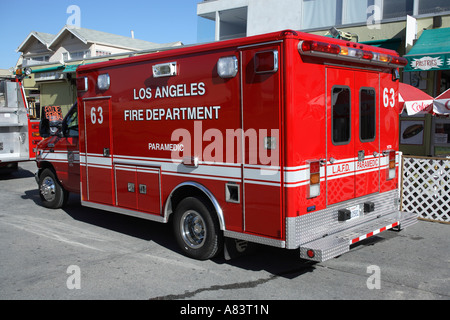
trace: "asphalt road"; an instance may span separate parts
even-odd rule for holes
[[[64,210],[50,210],[41,206],[36,184],[34,178],[35,162],[26,162],[19,165],[19,171],[9,175],[0,175],[0,300],[111,300],[185,300],[200,303],[205,300],[224,301],[289,300],[355,299],[370,300],[450,300],[450,225],[422,221],[400,232],[388,231],[368,239],[357,245],[348,253],[324,263],[311,263],[299,259],[297,250],[292,251],[256,245],[248,255],[229,261],[221,257],[207,261],[197,261],[181,256],[173,236],[171,226],[98,210],[81,207],[79,197],[73,194]],[[173,312],[208,312],[201,309],[177,309]],[[243,312],[264,313],[265,308],[243,310]],[[219,311],[234,311],[230,307]]]

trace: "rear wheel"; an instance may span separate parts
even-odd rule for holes
[[[222,247],[222,237],[217,218],[214,211],[207,202],[197,198],[189,197],[180,202],[176,208],[174,215],[174,226],[175,236],[178,243],[183,252],[189,257],[200,260],[206,260],[212,258],[217,255]]]
[[[45,169],[40,175],[39,184],[39,191],[40,197],[44,206],[48,208],[57,209],[62,207],[66,204],[69,194],[61,185],[57,179],[53,171],[49,169]]]

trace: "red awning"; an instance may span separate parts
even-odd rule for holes
[[[432,97],[421,90],[417,88],[407,84],[399,83],[399,103],[400,113],[406,108],[408,115],[422,114],[433,113],[433,97]]]
[[[433,109],[434,113],[439,114],[450,114],[450,88],[443,93],[434,99],[433,104]]]

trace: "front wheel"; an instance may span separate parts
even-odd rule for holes
[[[49,169],[45,169],[41,174],[39,180],[39,191],[40,197],[44,206],[48,208],[57,209],[62,207],[66,204],[69,194],[61,185],[57,179],[53,171]]]
[[[206,260],[212,258],[217,255],[222,246],[222,237],[217,218],[214,212],[209,204],[197,198],[190,197],[181,201],[176,208],[174,215],[174,229],[176,239],[180,247],[186,255],[192,258],[200,260]]]

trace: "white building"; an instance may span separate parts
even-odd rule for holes
[[[28,67],[38,65],[53,63],[66,63],[70,61],[81,60],[109,55],[121,54],[146,50],[155,50],[159,48],[177,46],[181,45],[181,42],[159,44],[104,32],[82,28],[65,25],[57,35],[33,31],[27,37],[16,50],[22,53],[22,67]]]
[[[450,0],[444,0],[205,0],[197,5],[197,15],[204,19],[199,19],[199,38],[203,40],[205,34],[210,36],[207,40],[222,40],[244,36],[248,36],[286,29],[299,30],[309,32],[328,31],[331,27],[342,28],[348,28],[373,26],[378,23],[385,24],[406,20],[407,15],[413,16],[417,18],[424,18],[437,15],[450,15]]]

